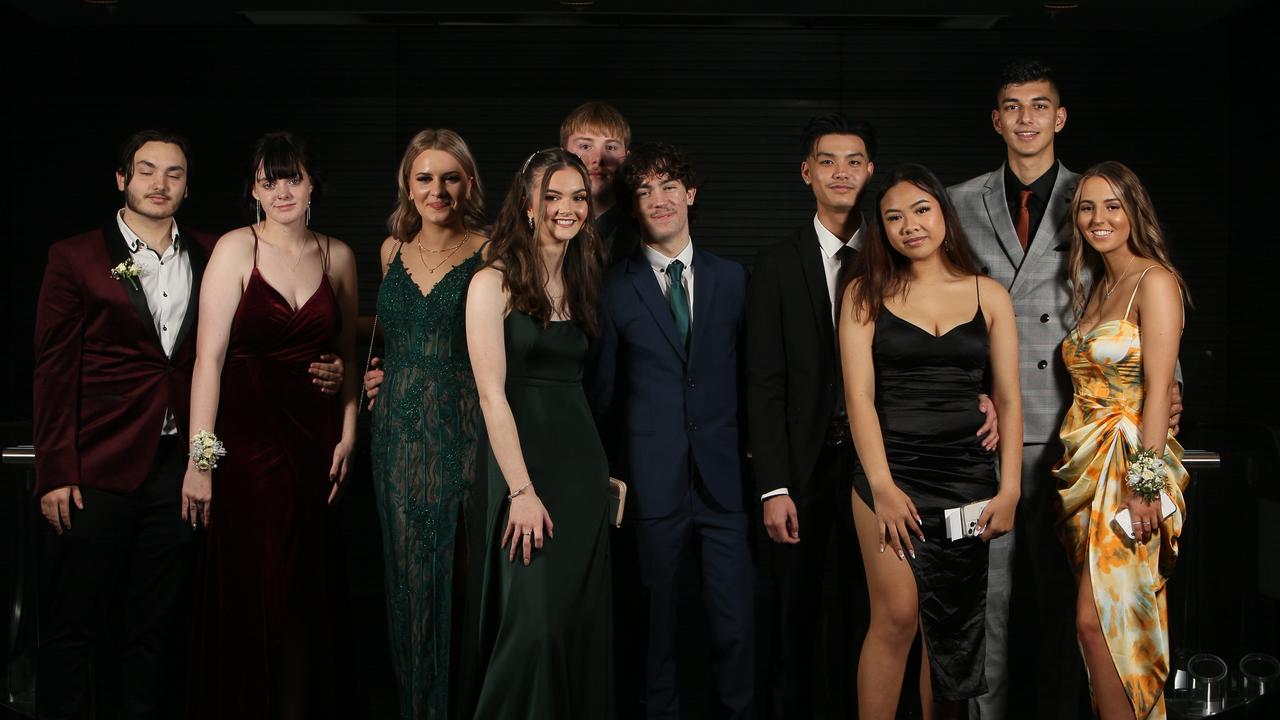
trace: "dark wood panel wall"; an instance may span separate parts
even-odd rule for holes
[[[1195,32],[1033,32],[840,29],[405,27],[49,28],[18,22],[5,31],[11,61],[4,70],[10,128],[4,142],[7,172],[0,198],[8,241],[5,293],[11,352],[4,354],[3,416],[30,416],[31,329],[46,247],[56,239],[101,223],[119,203],[111,174],[117,146],[130,131],[146,125],[167,125],[188,134],[195,146],[185,224],[219,232],[245,220],[244,168],[254,137],[267,130],[293,129],[309,137],[328,169],[329,192],[315,203],[313,224],[355,246],[361,267],[362,312],[372,313],[378,284],[376,252],[395,193],[394,171],[404,142],[420,127],[452,127],[466,138],[477,155],[490,209],[497,210],[515,169],[530,151],[557,143],[558,122],[567,111],[587,98],[612,101],[631,119],[636,140],[665,139],[691,151],[704,178],[695,241],[749,265],[756,251],[812,217],[812,198],[799,178],[798,132],[809,117],[837,109],[869,118],[881,130],[880,173],[905,160],[926,163],[949,183],[998,167],[1005,151],[989,120],[999,68],[1011,57],[1041,57],[1058,69],[1070,118],[1057,146],[1065,164],[1078,171],[1103,158],[1126,161],[1149,184],[1199,308],[1189,318],[1183,357],[1195,419],[1213,422],[1265,416],[1254,376],[1273,384],[1268,348],[1246,338],[1276,323],[1258,305],[1272,294],[1238,214],[1253,206],[1238,193],[1258,176],[1257,148],[1241,138],[1249,121],[1234,112],[1241,87],[1262,76],[1246,38],[1262,35],[1237,19]]]

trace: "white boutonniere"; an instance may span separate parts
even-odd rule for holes
[[[142,270],[133,259],[129,259],[118,264],[110,270],[110,274],[113,279],[122,280],[127,280],[132,284],[135,289],[140,289],[140,285],[138,279],[142,274]]]

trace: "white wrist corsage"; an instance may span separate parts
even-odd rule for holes
[[[1143,449],[1135,452],[1129,458],[1129,467],[1126,478],[1126,483],[1133,493],[1149,502],[1158,501],[1161,492],[1167,489],[1167,471],[1164,461],[1156,456],[1155,452],[1150,449]]]
[[[134,260],[130,259],[118,264],[110,270],[110,274],[113,279],[129,281],[135,289],[140,289],[140,285],[138,279],[142,273],[141,269]]]
[[[203,471],[209,471],[216,468],[219,460],[227,454],[223,444],[216,435],[203,429],[191,437],[190,458],[197,469]]]

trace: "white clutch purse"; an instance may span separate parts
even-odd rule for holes
[[[1113,523],[1130,539],[1134,539],[1134,533],[1129,508],[1123,507],[1113,515]],[[1167,518],[1176,512],[1177,508],[1169,496],[1165,492],[1161,491],[1160,495],[1161,515],[1162,520]]]
[[[977,523],[984,509],[991,500],[988,499],[974,502],[960,507],[945,509],[944,514],[945,526],[948,539],[953,541],[977,536]]]

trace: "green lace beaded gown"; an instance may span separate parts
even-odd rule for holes
[[[449,717],[453,610],[455,554],[460,521],[477,472],[477,436],[481,429],[476,391],[467,353],[464,323],[465,290],[481,258],[478,253],[449,271],[425,297],[405,269],[397,250],[378,293],[378,318],[384,333],[386,378],[373,409],[372,452],[374,491],[382,529],[391,657],[399,688],[400,717],[404,720],[442,720]]]

